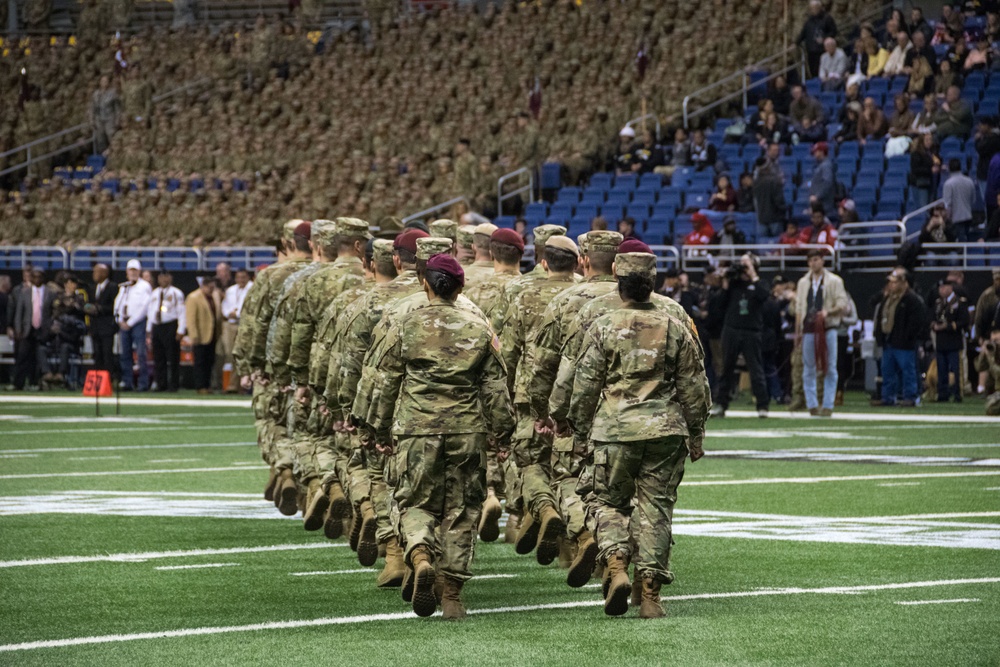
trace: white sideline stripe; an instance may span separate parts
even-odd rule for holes
[[[218,472],[228,472],[248,470],[268,469],[268,466],[246,466],[236,467],[231,466],[215,468],[196,468],[174,469],[107,471],[87,472],[42,473],[28,474],[0,475],[0,480],[19,479],[46,478],[74,477],[129,475],[160,474],[191,473]]]
[[[843,481],[867,481],[905,479],[944,478],[961,477],[988,476],[1000,476],[1000,471],[976,471],[974,472],[954,472],[898,474],[847,476],[778,478],[759,478],[728,480],[695,481],[683,483],[684,487],[697,486],[737,485],[752,484],[772,484],[813,483]]]
[[[846,413],[835,411],[832,418],[832,422],[843,421],[919,423],[956,424],[997,424],[997,418],[983,415],[934,415],[915,413],[904,414],[875,412],[869,413]],[[787,419],[808,420],[813,419],[806,413],[793,413],[785,411],[770,411],[768,419]],[[751,418],[758,422],[768,421],[759,419],[756,411],[742,410],[727,410],[726,417]],[[824,423],[830,424],[831,419],[824,419]]]
[[[36,454],[18,453],[16,454],[0,454],[0,459],[30,458],[36,458],[40,455]]]
[[[908,606],[933,604],[956,603],[976,602],[980,602],[981,600],[977,598],[959,598],[955,599],[930,600],[920,601],[898,601],[894,604]]]
[[[159,459],[146,461],[149,463],[182,463],[202,461],[204,459],[198,458],[185,458],[181,459]]]
[[[284,544],[265,546],[186,550],[155,552],[122,553],[92,556],[69,556],[35,559],[0,561],[0,568],[46,565],[75,564],[101,562],[142,562],[155,559],[179,558],[202,556],[257,553],[346,547],[346,543],[315,542],[317,543]]]
[[[64,491],[59,493],[66,494],[74,494],[90,496],[99,495],[136,497],[134,496],[181,497],[212,498],[241,498],[258,500],[262,498],[261,494],[257,493],[228,493],[206,492],[183,492],[179,491],[175,492],[163,491],[157,492],[143,491],[139,492],[131,491],[98,491]]]
[[[191,628],[142,633],[95,636],[0,645],[0,652],[8,652],[82,645],[112,643],[151,639],[171,638],[269,630],[277,630],[353,624],[381,621],[407,620],[418,618],[411,612],[366,615],[266,622],[246,625]],[[1000,583],[1000,578],[927,581],[850,587],[812,588],[793,588],[670,596],[666,596],[663,600],[672,601],[789,595],[816,593],[833,593],[846,594],[870,591],[991,583]],[[570,602],[468,610],[470,615],[526,612],[551,609],[568,609],[603,605],[603,600],[590,599]]]
[[[890,488],[895,487],[904,487],[919,486],[923,484],[920,482],[900,482],[892,483],[888,483],[878,484],[879,487],[886,487]]]
[[[75,447],[45,448],[33,448],[0,450],[4,453],[50,453],[92,451],[154,450],[159,449],[200,448],[232,447],[256,445],[256,442],[246,442],[220,443],[197,443],[150,445],[131,445],[109,446]]]
[[[335,575],[349,574],[372,573],[377,572],[372,568],[360,568],[358,569],[354,569],[331,571],[320,571],[292,572],[288,574],[291,576],[312,576]]]
[[[126,397],[119,398],[120,405],[145,406],[214,407],[251,408],[251,401],[244,399],[194,399],[138,397]],[[0,396],[0,403],[87,405],[92,406],[95,402],[94,398],[80,397],[54,397],[30,396]],[[111,397],[101,402],[106,406],[114,404],[115,399]]]
[[[123,458],[122,456],[118,455],[113,455],[109,456],[101,456],[79,457],[69,457],[64,460],[70,461],[80,461],[103,460],[119,460]]]
[[[207,430],[238,429],[253,429],[253,423],[236,425],[198,426],[177,426],[143,427],[127,428],[128,433],[148,431],[184,431]],[[47,435],[57,433],[80,433],[87,432],[94,433],[98,432],[117,433],[123,433],[123,428],[91,428],[87,429],[42,429],[7,431],[3,431],[4,435]]]
[[[866,452],[871,451],[916,450],[959,449],[990,448],[1000,448],[1000,444],[994,443],[986,444],[955,444],[921,445],[877,446],[866,447],[862,446],[840,447],[826,447],[792,448],[779,450],[784,452],[805,453],[841,452],[854,451]]]
[[[172,566],[160,566],[153,568],[158,571],[181,570],[211,568],[238,566],[241,565],[238,563],[208,563],[204,564],[196,564]]]

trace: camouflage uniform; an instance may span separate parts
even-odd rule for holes
[[[458,225],[454,221],[446,219],[437,219],[428,224],[428,228],[429,232],[432,237],[449,239],[453,242],[457,242],[457,233]]]
[[[456,230],[456,243],[459,250],[457,254],[460,262],[465,267],[471,267],[474,261],[475,256],[474,243],[474,237],[476,226],[472,225],[463,225]],[[468,276],[466,280],[468,283]]]
[[[697,336],[685,321],[672,317],[648,303],[634,303],[599,318],[587,332],[585,344],[579,356],[569,419],[577,435],[593,442],[596,537],[602,562],[618,551],[635,564],[643,579],[669,584],[674,579],[669,567],[672,513],[688,450],[688,437],[700,443],[711,400]],[[655,257],[641,253],[619,255],[615,265],[619,274],[655,270]],[[634,535],[637,545],[634,554],[629,535]]]
[[[991,416],[1000,416],[1000,341],[994,340],[985,343],[981,352],[975,362],[975,367],[978,372],[987,372],[992,378],[996,391],[987,396],[985,403],[985,414]]]
[[[425,546],[435,557],[439,572],[456,581],[469,580],[481,503],[485,498],[485,452],[487,436],[506,444],[514,427],[498,339],[480,318],[444,299],[434,297],[427,305],[400,317],[387,334],[384,352],[379,360],[379,395],[373,426],[377,442],[388,443],[391,437],[397,438],[396,466],[399,472],[399,484],[395,494],[400,510],[401,533],[405,541],[407,562],[416,547]]]

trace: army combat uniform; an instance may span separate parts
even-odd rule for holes
[[[700,445],[711,399],[697,338],[686,322],[660,311],[651,302],[631,303],[597,319],[588,331],[578,359],[569,419],[575,432],[593,442],[596,537],[602,562],[607,563],[609,588],[606,595],[605,612],[616,616],[627,610],[630,588],[626,569],[631,560],[643,582],[643,616],[663,614],[659,601],[659,586],[674,580],[669,565],[673,508],[688,452],[688,437]],[[616,272],[620,275],[655,273],[655,257],[645,253],[626,253],[616,257]],[[632,549],[630,535],[634,536],[638,547]]]

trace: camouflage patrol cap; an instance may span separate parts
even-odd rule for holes
[[[455,241],[457,237],[457,230],[458,226],[456,222],[448,219],[439,219],[431,222],[428,226],[431,236],[442,238],[447,238]]]
[[[549,239],[555,236],[564,236],[567,230],[565,227],[558,225],[546,224],[536,227],[533,232],[534,240],[535,245],[545,246]]]
[[[633,253],[619,253],[615,259],[615,274],[618,276],[641,275],[655,278],[656,270],[656,256],[650,253]]]
[[[446,253],[450,253],[454,243],[451,239],[438,237],[429,237],[425,238],[420,238],[416,240],[416,258],[423,260],[427,260],[434,255]]]
[[[623,239],[623,235],[617,232],[602,230],[594,230],[585,235],[587,240],[588,251],[616,252]]]
[[[577,244],[579,247],[581,255],[587,255],[589,252],[589,242],[587,237],[589,233],[586,233],[578,235],[577,240]]]
[[[403,229],[402,221],[398,217],[390,216],[385,216],[378,221],[379,232],[376,235],[381,238],[391,238],[400,233]]]
[[[300,219],[294,219],[286,222],[283,227],[281,237],[282,239],[290,242],[294,240],[295,229],[304,221]]]
[[[579,257],[580,253],[579,249],[576,244],[572,240],[565,236],[552,236],[547,243],[547,247],[555,248],[569,252]]]
[[[338,225],[335,221],[326,219],[317,219],[312,222],[312,240],[318,245],[323,246],[327,246],[335,244],[337,235]]]
[[[393,252],[393,241],[386,239],[375,239],[373,247],[373,260],[376,262],[388,262],[392,260]]]
[[[367,221],[356,218],[346,217],[338,217],[336,220],[337,234],[342,237],[370,240],[371,236],[369,232],[369,225]]]
[[[457,229],[457,242],[460,247],[471,248],[474,246],[474,236],[476,232],[476,226],[472,225],[463,225]]]
[[[494,232],[499,228],[493,224],[488,222],[484,222],[476,226],[474,234],[479,235],[484,235],[490,238]]]

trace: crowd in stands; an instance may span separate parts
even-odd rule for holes
[[[119,88],[123,110],[99,182],[36,181],[24,192],[4,193],[4,215],[17,223],[2,231],[3,243],[73,241],[83,233],[90,242],[254,242],[258,221],[327,215],[340,209],[376,222],[385,215],[401,216],[461,194],[470,197],[472,208],[492,215],[497,176],[522,166],[552,159],[564,165],[568,182],[612,165],[616,148],[606,140],[642,108],[642,99],[666,121],[687,92],[770,53],[783,9],[773,3],[709,5],[672,2],[648,2],[640,7],[601,3],[505,4],[502,10],[445,10],[384,25],[375,36],[335,36],[316,44],[290,22],[258,25],[254,31],[180,32],[142,35],[110,46],[79,38],[54,44],[6,45],[11,54],[0,62],[4,80],[15,84],[23,65],[43,105],[60,95],[60,121],[39,123],[47,130],[85,120],[101,75],[116,72],[109,85]],[[148,82],[155,93],[165,92],[173,84],[207,76],[213,83],[150,107],[129,105],[126,88],[132,76]],[[705,31],[719,35],[738,23],[743,38],[722,50],[698,50]],[[832,10],[836,16],[855,16],[864,4],[853,0],[835,0]],[[183,228],[161,224],[168,209],[183,209],[176,218],[199,219]],[[14,109],[4,124],[24,125],[23,113]],[[29,132],[15,140],[7,131],[7,146],[38,134]],[[81,61],[77,69],[59,67],[65,61]],[[711,156],[701,152],[692,158],[706,164]],[[643,52],[642,75],[635,62]],[[163,182],[179,184],[164,193]]]

